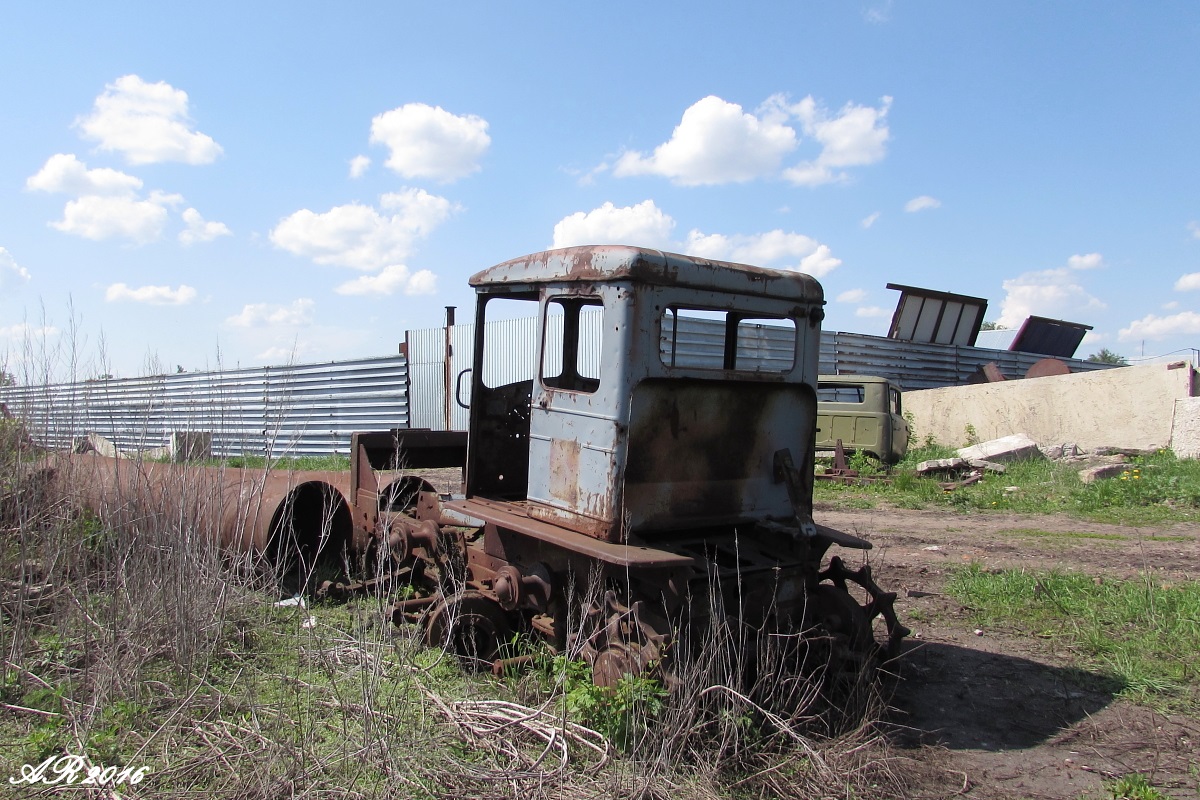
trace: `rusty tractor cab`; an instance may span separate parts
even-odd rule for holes
[[[470,409],[464,497],[450,500],[424,492],[412,516],[384,515],[395,553],[425,580],[422,596],[397,603],[397,615],[426,625],[430,642],[455,648],[465,660],[491,661],[518,629],[590,662],[597,683],[612,684],[623,674],[662,668],[679,637],[697,639],[716,614],[752,628],[796,635],[817,628],[852,650],[874,649],[871,620],[882,613],[892,644],[906,633],[866,568],[852,573],[836,558],[821,570],[828,547],[870,548],[866,541],[814,524],[812,508],[818,342],[824,302],[821,286],[808,276],[629,247],[605,246],[554,250],[512,260],[472,276],[478,303],[473,367],[458,378],[457,395]],[[537,319],[521,342],[493,322],[524,318]],[[846,590],[847,581],[860,585],[863,605]]]

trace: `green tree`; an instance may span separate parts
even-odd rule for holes
[[[1088,356],[1086,360],[1090,362],[1119,365],[1129,365],[1126,358],[1106,348],[1102,348],[1101,350]]]
[[[1005,330],[1008,328],[994,321],[985,321],[980,324],[980,331]]]
[[[15,377],[10,373],[0,368],[0,387],[4,387],[15,386],[17,382]]]

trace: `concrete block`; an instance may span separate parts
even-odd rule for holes
[[[74,453],[82,453],[95,452],[102,456],[113,458],[122,458],[123,454],[112,441],[99,434],[92,432],[74,442],[72,449]]]
[[[1086,484],[1094,483],[1097,480],[1111,478],[1119,475],[1129,468],[1123,464],[1105,464],[1092,467],[1082,470],[1078,473],[1081,481]]]
[[[972,446],[959,449],[956,454],[960,457],[967,460],[976,459],[1002,463],[1043,457],[1041,452],[1036,442],[1025,434],[1021,433],[995,439]]]
[[[959,470],[966,470],[970,466],[967,461],[961,458],[948,458],[944,459],[933,459],[924,461],[919,463],[916,468],[917,475],[924,475],[936,472],[947,472]]]
[[[1021,432],[1044,444],[1072,442],[1089,451],[1100,445],[1145,449],[1167,442],[1172,432],[1172,418],[1187,420],[1186,416],[1173,414],[1177,400],[1188,400],[1198,393],[1196,373],[1187,363],[1180,367],[1152,364],[1025,380],[904,392],[903,402],[906,413],[912,414],[920,441],[930,435],[935,441],[949,445],[961,444],[968,425],[984,440]],[[1193,428],[1200,427],[1196,405],[1189,405]],[[1189,440],[1188,447],[1200,450],[1200,432]]]
[[[1178,458],[1200,459],[1200,397],[1179,398],[1175,401],[1171,440],[1171,447]]]

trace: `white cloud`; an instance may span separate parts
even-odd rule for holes
[[[1186,274],[1180,277],[1173,286],[1176,291],[1193,291],[1200,290],[1200,272]]]
[[[86,195],[70,201],[65,206],[62,220],[50,223],[51,227],[66,233],[98,241],[116,237],[127,238],[138,243],[145,243],[159,238],[168,216],[167,206],[182,202],[181,196],[155,192],[146,201],[124,196]]]
[[[29,281],[31,276],[28,270],[18,264],[6,248],[0,246],[0,289],[8,291]]]
[[[656,206],[652,200],[646,200],[636,205],[617,208],[610,201],[589,212],[577,212],[562,219],[554,226],[553,248],[592,244],[625,244],[664,249],[670,247],[670,236],[676,222]]]
[[[294,301],[288,306],[266,303],[246,304],[239,314],[229,317],[225,321],[228,325],[241,328],[276,327],[289,326],[296,327],[309,325],[313,322],[314,300],[301,298]]]
[[[27,323],[18,323],[13,325],[0,327],[0,339],[15,341],[26,341],[34,339],[42,339],[56,336],[60,333],[59,329],[53,326],[46,325],[35,327]]]
[[[886,156],[886,144],[891,135],[885,121],[892,102],[892,97],[883,97],[878,108],[847,103],[836,115],[831,115],[809,95],[797,104],[787,107],[788,112],[800,120],[805,133],[819,142],[823,148],[816,159],[785,170],[784,177],[794,184],[812,186],[848,179],[848,175],[841,170],[846,167],[869,165],[880,161]],[[776,102],[782,104],[782,98],[772,98]]]
[[[1173,310],[1179,307],[1180,303],[1177,301],[1170,301],[1161,305],[1164,310]]]
[[[159,238],[168,218],[168,208],[183,202],[181,195],[155,191],[145,200],[138,195],[143,185],[140,179],[116,170],[104,168],[90,169],[73,154],[56,154],[34,175],[27,179],[26,187],[31,190],[72,194],[76,197],[65,204],[62,219],[49,225],[63,232],[94,240],[126,238],[138,243],[145,243]]]
[[[350,160],[349,176],[352,178],[359,178],[367,171],[371,164],[371,159],[363,155],[359,155]]]
[[[231,231],[224,223],[205,220],[195,208],[188,208],[182,213],[182,218],[188,227],[179,233],[179,240],[182,244],[187,245],[212,241],[221,236],[232,235]]]
[[[340,295],[390,295],[400,291],[407,295],[421,295],[436,293],[436,276],[428,269],[411,273],[406,265],[392,265],[384,268],[378,275],[365,275],[337,286],[335,290]]]
[[[143,182],[138,178],[119,171],[107,168],[90,169],[73,154],[57,154],[50,157],[40,170],[26,180],[26,189],[76,195],[132,196],[142,188]]]
[[[836,296],[836,301],[844,303],[860,303],[867,298],[867,292],[860,288],[844,291]]]
[[[1194,238],[1200,239],[1200,221],[1193,221],[1188,223],[1188,229],[1191,231]]]
[[[905,211],[911,213],[918,212],[929,209],[935,209],[941,207],[941,202],[935,198],[927,195],[922,195],[909,200],[905,205]]]
[[[884,96],[878,108],[848,104],[832,115],[810,96],[793,105],[782,95],[772,95],[753,113],[745,112],[740,105],[709,95],[687,108],[668,141],[656,147],[650,155],[637,151],[624,152],[613,166],[613,174],[619,177],[650,174],[663,176],[680,185],[712,185],[779,177],[797,185],[813,186],[847,179],[846,167],[869,165],[883,159],[890,134],[885,121],[892,99]],[[804,134],[821,147],[817,158],[780,170],[785,158],[799,147],[801,137],[788,121],[797,120]]]
[[[873,24],[882,24],[888,22],[890,19],[892,7],[892,0],[883,0],[885,1],[873,7],[867,9],[864,13],[865,20]]]
[[[1083,270],[1094,269],[1103,266],[1103,260],[1101,254],[1097,253],[1092,253],[1084,255],[1077,254],[1069,257],[1068,262],[1068,268],[1075,270]]]
[[[864,306],[855,310],[855,316],[862,318],[875,318],[890,317],[893,313],[892,309],[875,306]]]
[[[860,226],[864,229],[870,229],[881,216],[880,212],[874,212],[860,221]]]
[[[181,285],[176,289],[166,286],[145,286],[136,288],[130,287],[123,283],[115,283],[106,288],[105,301],[110,302],[129,301],[154,305],[185,305],[190,303],[197,297],[197,290],[190,286]]]
[[[1185,311],[1170,316],[1160,317],[1152,313],[1139,320],[1131,322],[1129,326],[1119,331],[1118,339],[1122,341],[1149,339],[1161,339],[1171,336],[1200,334],[1200,313]]]
[[[413,274],[409,280],[404,293],[411,295],[424,295],[435,294],[437,290],[436,283],[437,279],[435,274],[431,271],[427,269],[422,269]]]
[[[98,150],[119,152],[133,165],[165,162],[181,162],[189,164],[210,164],[224,151],[210,136],[194,130],[188,114],[188,94],[164,82],[148,83],[136,75],[126,75],[107,85],[103,94],[96,98],[93,111],[90,115],[77,119],[75,123],[84,138],[98,143]]]
[[[387,146],[391,150],[385,166],[407,178],[429,178],[445,182],[457,180],[480,170],[479,161],[490,146],[487,121],[475,115],[458,116],[438,107],[433,107],[420,103],[410,103],[383,113],[372,119],[370,142]]]
[[[1104,309],[1107,305],[1093,296],[1077,281],[1077,277],[1069,267],[1029,272],[1002,283],[1007,294],[1001,305],[1001,313],[995,322],[1006,328],[1017,328],[1028,316],[1033,315],[1063,319]]]
[[[409,189],[382,196],[380,208],[396,213],[381,213],[373,207],[355,203],[335,207],[328,212],[318,213],[305,209],[296,212],[281,221],[270,233],[270,239],[277,246],[294,254],[311,258],[315,263],[335,265],[370,271],[401,263],[410,255],[416,241],[428,235],[458,208],[447,200],[418,189]]]
[[[619,177],[649,174],[663,176],[680,185],[718,184],[747,181],[772,175],[778,170],[783,158],[798,145],[795,131],[774,117],[763,119],[743,111],[742,106],[709,95],[686,109],[670,140],[658,146],[649,157],[637,151],[628,151],[621,155],[614,166],[614,174]]]
[[[785,232],[779,229],[761,234],[743,235],[705,234],[697,230],[690,231],[686,244],[686,252],[707,258],[796,270],[818,277],[826,275],[841,264],[841,260],[833,257],[828,247],[805,235]]]

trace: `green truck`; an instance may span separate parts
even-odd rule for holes
[[[906,453],[910,436],[910,426],[902,414],[901,391],[885,378],[861,375],[820,375],[818,379],[817,450],[834,450],[839,439],[846,452],[863,452],[887,464],[893,464],[901,460]]]

